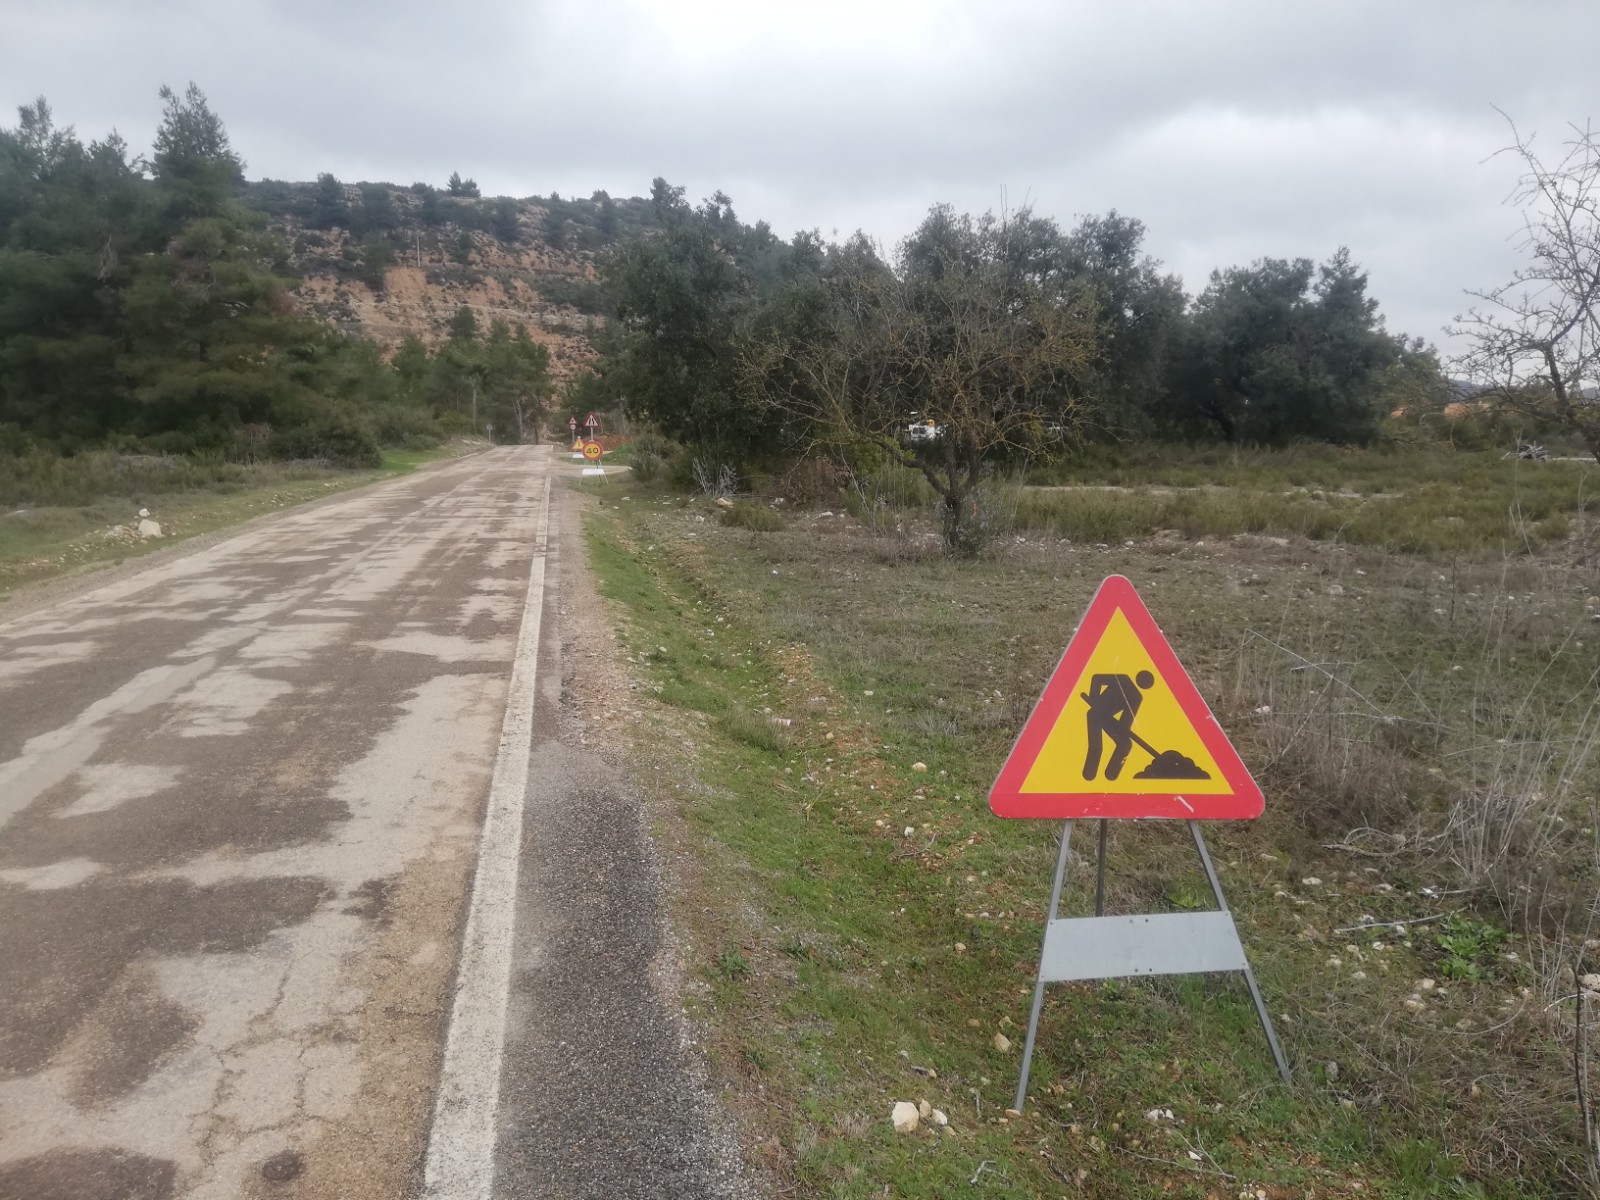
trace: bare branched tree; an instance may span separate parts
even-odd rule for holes
[[[1477,398],[1539,418],[1558,422],[1579,439],[1590,454],[1600,461],[1600,298],[1600,137],[1590,125],[1570,126],[1572,135],[1549,160],[1536,149],[1534,135],[1524,136],[1509,118],[1513,142],[1496,154],[1518,158],[1523,172],[1507,202],[1519,207],[1523,220],[1521,248],[1528,261],[1505,284],[1488,291],[1470,293],[1479,303],[1447,330],[1467,340],[1470,348],[1454,360],[1455,369],[1483,390]]]

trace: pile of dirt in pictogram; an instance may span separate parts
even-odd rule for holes
[[[1209,773],[1200,768],[1192,759],[1175,751],[1167,750],[1156,754],[1151,763],[1133,777],[1139,779],[1164,780],[1181,780],[1185,779],[1202,780],[1211,778]]]

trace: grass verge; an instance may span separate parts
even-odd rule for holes
[[[605,496],[587,531],[603,590],[623,607],[626,653],[662,717],[644,750],[693,831],[700,891],[679,910],[701,954],[701,1007],[746,1107],[750,1154],[801,1196],[964,1195],[1499,1196],[1582,1194],[1584,1149],[1571,1089],[1570,1005],[1556,963],[1582,963],[1594,887],[1593,654],[1581,653],[1599,603],[1580,565],[1486,555],[1445,563],[1334,544],[1239,535],[1218,545],[1165,536],[1110,550],[1025,540],[984,563],[907,552],[903,538],[822,516],[771,533],[718,524],[711,511],[629,483]],[[991,818],[982,796],[1097,581],[1112,570],[1131,576],[1269,792],[1266,818],[1209,832],[1226,889],[1297,1072],[1293,1087],[1280,1087],[1241,983],[1226,976],[1050,988],[1027,1116],[1008,1117],[1058,828]],[[1111,912],[1209,907],[1204,879],[1178,827],[1113,825]],[[897,1136],[887,1120],[894,1101],[926,1099],[951,1125]],[[1076,860],[1066,911],[1089,910],[1092,864]],[[1493,797],[1538,793],[1547,815],[1530,823]]]
[[[154,459],[137,461],[130,470],[118,470],[114,462],[94,480],[71,481],[82,502],[36,505],[21,503],[0,515],[0,600],[21,588],[101,565],[118,562],[256,517],[386,478],[410,473],[423,464],[462,454],[462,447],[453,445],[425,451],[387,451],[379,471],[351,471],[297,463],[215,464],[213,470],[196,470],[181,462],[164,470],[153,467]],[[141,508],[160,525],[161,537],[142,538],[138,531]]]

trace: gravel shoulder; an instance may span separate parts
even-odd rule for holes
[[[496,1192],[504,1197],[748,1197],[757,1193],[744,1173],[733,1124],[718,1105],[695,1030],[683,1010],[686,955],[667,914],[678,886],[661,851],[661,813],[635,781],[651,764],[632,758],[643,710],[618,657],[613,609],[597,594],[583,546],[582,513],[592,501],[573,489],[558,489],[552,517],[552,568],[533,762],[526,817],[509,1043],[501,1096],[501,1135]]]

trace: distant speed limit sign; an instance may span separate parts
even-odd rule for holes
[[[585,443],[582,450],[583,457],[590,462],[597,462],[601,459],[603,452],[602,448],[598,442],[590,440]]]

